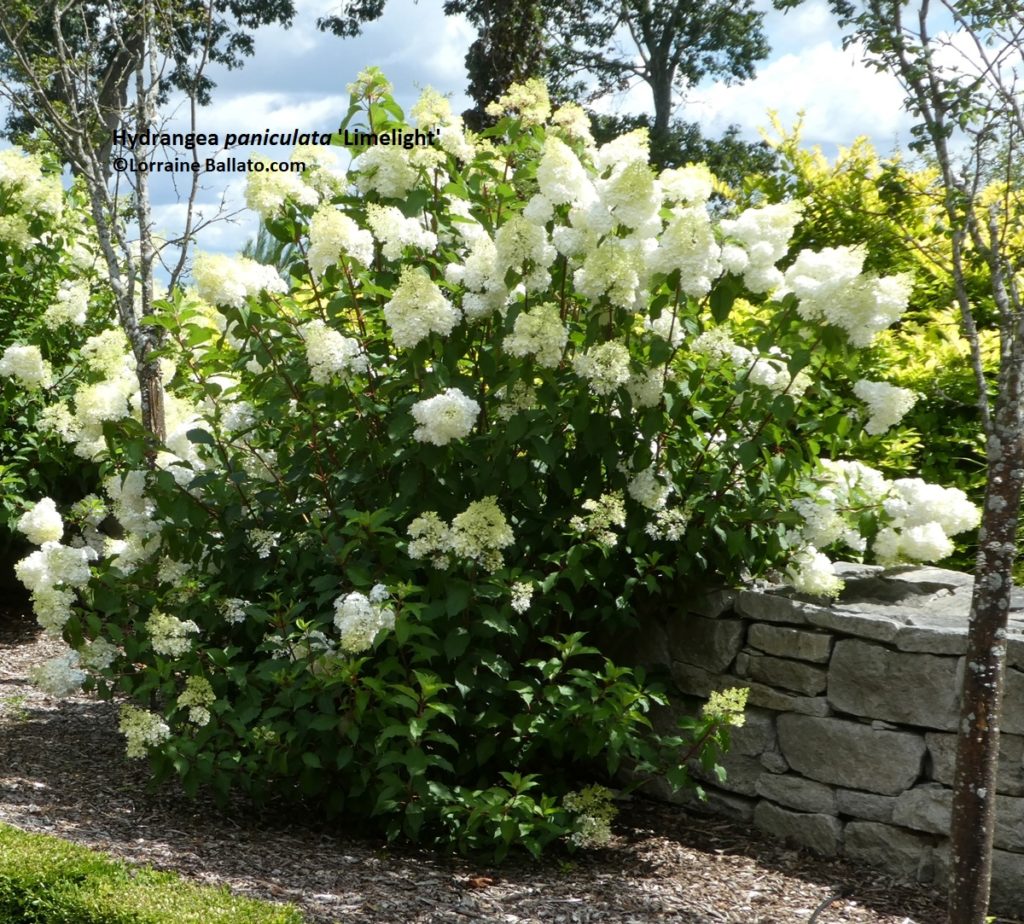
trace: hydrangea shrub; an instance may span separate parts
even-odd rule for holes
[[[639,672],[617,665],[607,643],[644,608],[672,604],[697,584],[782,567],[808,592],[835,593],[824,550],[839,543],[892,560],[942,554],[942,535],[970,526],[969,506],[929,485],[883,485],[834,459],[857,439],[858,419],[822,369],[855,367],[855,350],[900,317],[909,280],[863,272],[863,252],[853,248],[788,253],[800,203],[775,204],[720,219],[708,204],[717,181],[699,165],[652,173],[643,131],[596,146],[577,106],[552,111],[542,85],[527,84],[496,103],[497,125],[480,135],[467,133],[444,99],[428,90],[410,114],[416,127],[441,129],[439,146],[360,148],[346,177],[324,150],[302,152],[315,167],[302,181],[259,175],[247,198],[292,257],[280,268],[215,255],[196,258],[194,291],[177,293],[153,320],[168,331],[168,436],[152,467],[114,334],[91,346],[92,366],[71,403],[47,409],[76,453],[103,461],[105,498],[90,496],[75,508],[69,525],[45,499],[23,515],[23,531],[41,546],[17,567],[44,624],[71,646],[40,678],[54,689],[89,688],[129,697],[120,722],[131,756],[149,755],[159,774],[177,773],[190,791],[202,784],[311,801],[330,813],[377,821],[389,834],[497,850],[603,837],[611,815],[604,797],[580,784],[629,764],[685,785],[690,757],[710,763],[742,716],[742,694],[720,697],[671,737],[652,734],[648,713],[664,696]],[[378,132],[409,128],[381,75],[371,70],[356,84],[345,123]],[[906,396],[864,386],[874,427],[899,417]],[[729,324],[732,311],[745,312],[742,339]],[[119,536],[101,528],[108,513],[120,524]],[[924,515],[951,503],[951,516]]]

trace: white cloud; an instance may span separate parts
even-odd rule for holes
[[[731,124],[739,124],[743,137],[757,139],[757,128],[768,124],[768,111],[776,111],[785,126],[795,124],[800,113],[804,113],[803,140],[808,145],[845,146],[860,135],[869,135],[881,151],[888,151],[898,142],[907,142],[911,120],[902,109],[903,91],[891,75],[874,72],[862,63],[859,48],[854,46],[844,50],[824,39],[796,53],[785,54],[761,68],[756,78],[741,85],[727,86],[719,82],[690,93],[682,112],[684,118],[700,122],[708,134],[719,135]]]

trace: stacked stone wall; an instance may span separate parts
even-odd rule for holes
[[[772,835],[827,856],[844,856],[941,889],[948,878],[950,820],[959,692],[965,658],[971,576],[935,568],[882,569],[842,565],[847,590],[835,603],[797,597],[781,588],[712,593],[691,602],[683,614],[646,617],[629,646],[634,663],[668,668],[681,693],[705,699],[711,691],[744,685],[750,689],[746,724],[733,732],[733,747],[723,760],[726,780],[700,774],[709,799],[699,807],[753,824]],[[998,785],[992,906],[1000,914],[1024,915],[1024,599],[1012,611]],[[695,701],[681,701],[658,720],[670,727],[674,712],[693,710]],[[656,794],[674,799],[667,787],[658,787]]]

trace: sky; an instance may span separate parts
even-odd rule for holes
[[[266,27],[255,35],[255,53],[239,71],[210,71],[217,85],[211,105],[199,111],[199,130],[222,133],[246,130],[315,130],[335,127],[348,102],[346,86],[362,68],[375,63],[393,83],[398,102],[408,109],[426,85],[451,95],[455,112],[468,107],[464,57],[475,31],[462,17],[444,17],[441,0],[388,0],[384,16],[355,39],[340,39],[315,29],[316,16],[337,7],[338,0],[297,0],[299,11],[292,28]],[[791,126],[803,112],[803,142],[821,146],[828,155],[866,133],[883,153],[907,144],[910,122],[901,109],[902,93],[895,81],[860,64],[856,49],[843,50],[841,34],[823,0],[807,0],[802,6],[785,14],[771,9],[769,0],[759,0],[767,11],[766,28],[772,52],[751,82],[732,86],[711,82],[689,89],[679,106],[679,116],[700,123],[706,135],[719,136],[731,123],[739,126],[742,137],[757,141],[759,128],[769,125],[769,110],[776,111],[783,125]],[[218,221],[204,232],[199,244],[205,250],[236,252],[256,231],[252,214],[242,214],[232,221]],[[200,208],[211,215],[224,195],[229,210],[243,207],[244,174],[208,176],[199,199]],[[167,182],[155,187],[154,216],[168,233],[180,226],[183,212]],[[603,110],[649,111],[650,90],[642,83],[628,92],[600,102]],[[288,148],[261,149],[264,156],[286,159]],[[170,124],[185,127],[183,110]]]

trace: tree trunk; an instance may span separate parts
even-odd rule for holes
[[[150,358],[138,365],[137,374],[140,386],[140,397],[143,427],[154,435],[156,443],[162,444],[166,442],[166,428],[164,408],[164,398],[159,360]]]
[[[651,134],[652,148],[658,150],[668,135],[673,109],[673,80],[674,74],[652,68],[652,72],[650,84],[653,96],[654,112],[654,119]]]
[[[999,723],[1004,685],[1007,623],[1012,585],[1012,572],[1016,551],[1016,534],[1024,475],[1024,441],[1022,437],[1020,373],[1011,367],[1010,375],[1002,377],[989,453],[987,486],[981,526],[963,685],[954,785],[951,832],[952,851],[949,890],[949,924],[985,924],[990,892],[999,742]]]

